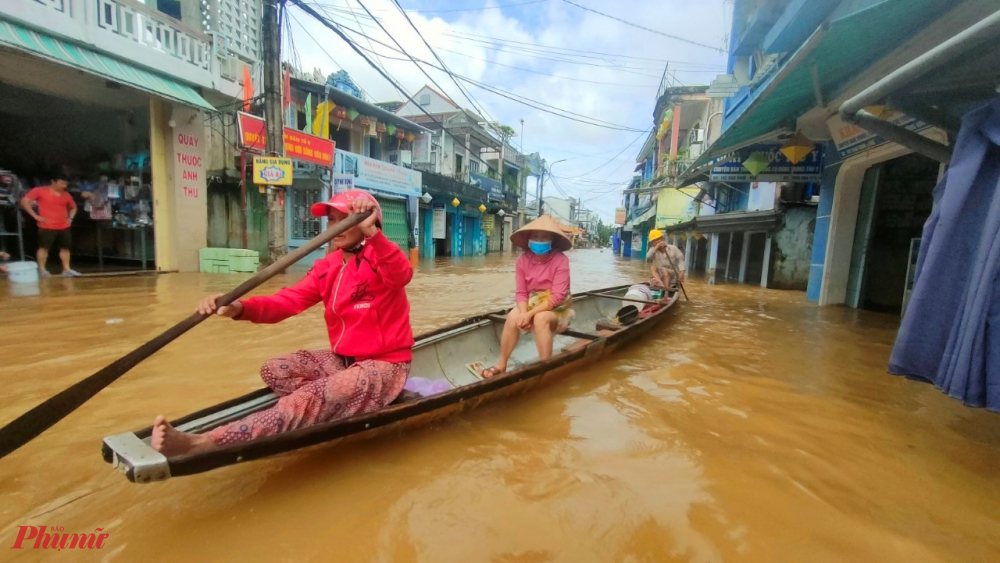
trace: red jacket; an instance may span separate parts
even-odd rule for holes
[[[324,313],[333,352],[359,360],[374,359],[390,362],[412,361],[413,335],[409,317],[409,304],[404,288],[412,278],[412,267],[403,252],[380,231],[368,240],[361,252],[345,264],[343,251],[338,250],[317,261],[306,277],[291,287],[282,289],[272,296],[254,297],[242,300],[244,311],[239,319],[259,323],[276,323],[299,313],[321,301],[325,309]]]

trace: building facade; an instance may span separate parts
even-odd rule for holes
[[[518,214],[523,198],[525,180],[530,170],[526,165],[527,159],[509,144],[501,141],[482,117],[472,111],[460,107],[448,97],[428,86],[424,86],[410,99],[398,106],[394,113],[422,126],[430,131],[422,141],[428,148],[413,159],[413,167],[423,172],[425,196],[420,205],[420,222],[425,232],[420,245],[421,256],[430,258],[472,256],[511,250],[509,237],[519,225]]]
[[[25,0],[0,3],[0,125],[6,133],[0,141],[0,166],[17,174],[29,187],[46,183],[56,169],[70,178],[70,191],[78,200],[84,192],[96,194],[93,200],[81,203],[82,212],[73,226],[74,252],[83,261],[96,260],[95,269],[104,267],[169,270],[199,270],[198,251],[207,245],[208,180],[207,132],[218,123],[218,111],[227,110],[241,94],[244,68],[254,68],[259,58],[260,0],[219,0],[146,3],[123,0]],[[29,224],[25,228],[27,248],[33,248],[35,228]],[[7,215],[17,215],[16,211],[2,210]]]
[[[697,217],[693,228],[700,234],[723,233],[718,241],[711,235],[707,259],[711,280],[744,279],[744,272],[763,272],[762,286],[805,289],[807,298],[823,304],[846,304],[852,307],[899,313],[903,310],[923,224],[931,212],[933,188],[943,171],[942,163],[846,120],[839,109],[848,100],[946,40],[996,11],[995,2],[950,0],[905,2],[885,0],[803,2],[798,0],[764,3],[736,0],[727,73],[712,84],[708,93],[725,97],[721,133],[678,179],[677,186],[698,186],[716,206],[713,217]],[[938,143],[947,144],[950,136],[938,108],[948,105],[948,96],[939,97],[933,104],[909,102],[903,92],[868,108],[879,122],[900,126]],[[942,92],[958,84],[938,87]],[[758,252],[761,237],[765,248]]]

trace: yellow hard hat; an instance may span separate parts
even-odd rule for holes
[[[651,242],[664,236],[662,232],[658,229],[654,229],[649,232],[648,239]]]

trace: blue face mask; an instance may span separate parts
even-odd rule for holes
[[[538,255],[543,255],[547,253],[551,250],[552,243],[550,242],[529,241],[529,247],[532,252]]]

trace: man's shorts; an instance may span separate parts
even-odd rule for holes
[[[55,244],[61,249],[71,250],[71,232],[69,228],[59,230],[39,229],[39,249],[51,250]]]

